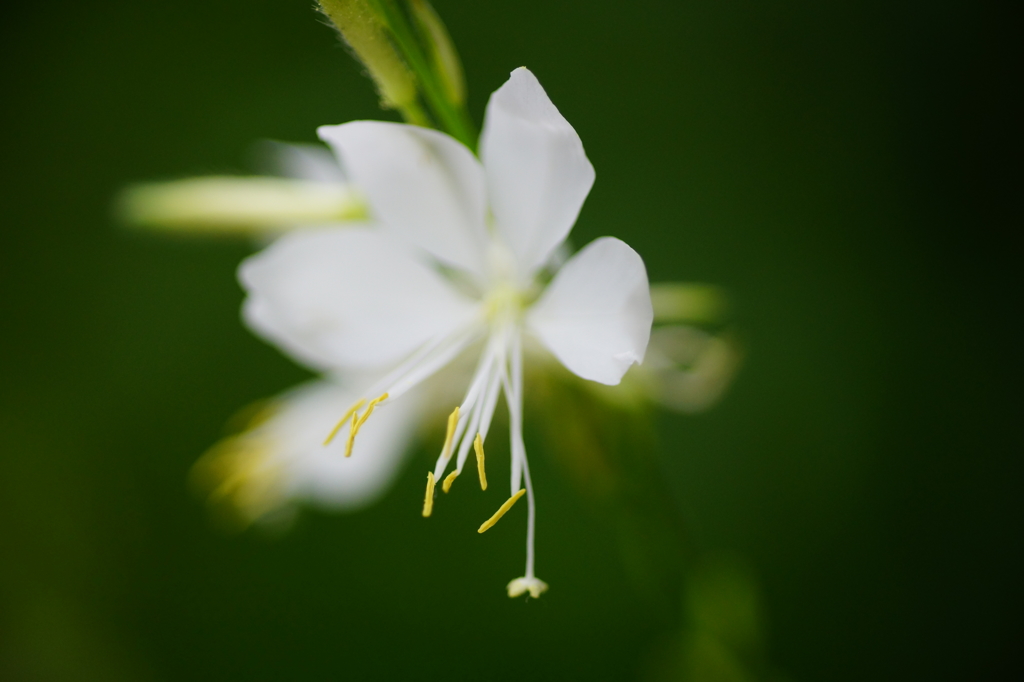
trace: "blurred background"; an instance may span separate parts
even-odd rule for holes
[[[643,254],[652,280],[704,281],[727,286],[748,356],[722,404],[702,416],[657,415],[656,469],[683,518],[692,569],[686,608],[668,607],[633,587],[617,544],[616,512],[589,504],[538,444],[532,457],[540,498],[539,573],[553,588],[539,601],[508,600],[502,586],[521,569],[521,522],[498,526],[482,541],[470,528],[491,504],[425,524],[419,516],[425,448],[378,505],[350,516],[307,511],[289,532],[220,532],[185,481],[190,467],[240,406],[290,387],[308,374],[241,327],[235,267],[253,247],[243,241],[176,238],[122,229],[111,217],[111,199],[126,183],[212,173],[252,173],[251,145],[260,138],[313,142],[317,125],[395,116],[379,109],[371,86],[306,0],[51,2],[6,6],[2,23],[3,132],[0,297],[0,680],[677,679],[663,659],[731,604],[754,665],[693,679],[885,680],[1008,679],[1022,671],[1022,484],[1018,334],[1020,253],[1005,232],[1021,223],[1010,92],[1020,90],[1011,70],[1012,23],[1001,7],[980,2],[879,3],[548,0],[435,1],[465,61],[472,113],[480,122],[487,96],[519,65],[531,67],[582,139],[598,177],[573,236],[577,245],[613,233]]]

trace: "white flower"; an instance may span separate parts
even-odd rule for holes
[[[650,334],[653,315],[646,272],[641,258],[623,242],[609,237],[598,239],[570,258],[544,287],[545,266],[568,235],[595,177],[577,134],[550,101],[532,73],[521,67],[489,100],[481,142],[481,159],[446,134],[414,126],[368,121],[319,128],[319,135],[337,154],[348,177],[366,196],[375,226],[289,233],[241,265],[240,278],[248,293],[243,315],[251,328],[312,368],[340,373],[378,371],[385,373],[343,417],[336,435],[356,457],[355,442],[371,413],[389,411],[412,389],[460,356],[479,348],[476,368],[449,420],[444,447],[428,480],[423,516],[431,515],[436,480],[447,491],[474,451],[484,489],[484,446],[500,393],[504,395],[509,411],[512,453],[509,500],[479,530],[483,533],[524,494],[528,505],[526,572],[507,586],[511,597],[527,592],[536,597],[548,587],[534,575],[535,500],[523,438],[523,346],[534,344],[545,348],[578,377],[606,384],[617,384],[631,364],[642,362]]]

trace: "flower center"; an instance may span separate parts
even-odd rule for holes
[[[522,291],[510,283],[501,283],[491,289],[484,298],[483,304],[485,316],[489,323],[493,327],[517,321],[525,306],[526,301]]]

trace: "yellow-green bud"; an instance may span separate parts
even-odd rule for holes
[[[231,234],[259,234],[279,232],[295,227],[358,220],[366,217],[366,205],[353,189],[344,185],[283,178],[212,176],[138,185],[123,190],[117,201],[116,212],[123,222],[131,225],[183,232]]]
[[[342,37],[366,68],[376,85],[384,107],[405,110],[416,106],[417,93],[415,79],[388,38],[381,20],[365,0],[318,0],[320,8],[339,31]]]

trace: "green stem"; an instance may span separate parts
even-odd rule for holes
[[[391,0],[369,0],[377,9],[379,14],[384,20],[399,50],[416,76],[428,105],[443,129],[475,152],[477,140],[475,128],[464,107],[457,106],[448,99],[438,76],[431,67],[429,61],[417,42],[414,34],[404,15]],[[409,118],[408,114],[403,108],[403,113]]]
[[[400,112],[405,120],[409,123],[415,125],[429,128],[434,127],[430,118],[419,103],[420,102],[414,101],[406,105],[399,107]]]

